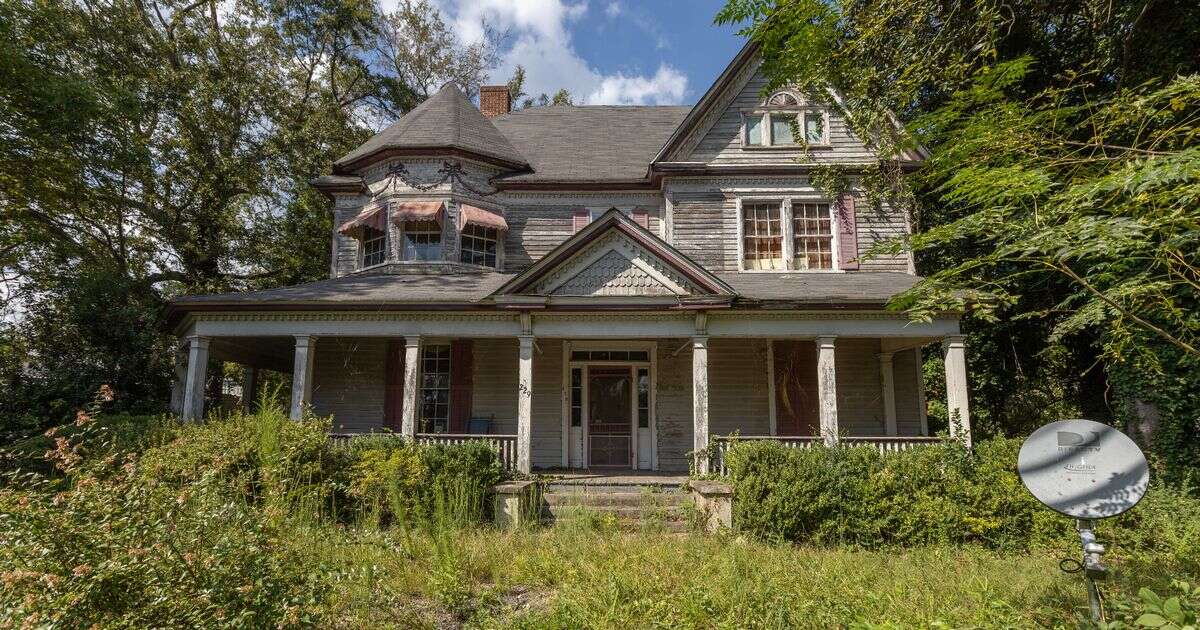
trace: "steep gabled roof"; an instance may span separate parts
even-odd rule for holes
[[[601,243],[611,235],[624,242],[627,246],[652,260],[631,261],[656,276],[675,289],[674,293],[681,298],[729,302],[737,295],[728,284],[622,213],[613,208],[556,247],[524,271],[501,286],[490,296],[499,303],[506,297],[547,295],[554,285],[561,286],[570,278],[564,276],[550,286],[544,282],[558,272],[569,269],[584,272],[590,268],[589,260],[603,258],[607,251],[590,251],[588,247]]]
[[[435,94],[363,144],[335,162],[335,171],[344,172],[374,155],[391,150],[455,150],[485,158],[507,168],[522,170],[528,169],[529,162],[496,127],[484,116],[458,87],[448,83]]]
[[[531,161],[533,172],[503,177],[499,182],[573,182],[645,180],[651,159],[690,110],[688,106],[560,106],[527,108],[494,118],[491,122]]]

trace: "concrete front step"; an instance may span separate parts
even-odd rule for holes
[[[636,507],[645,506],[668,505],[674,506],[681,505],[690,501],[689,497],[680,492],[572,492],[550,491],[542,495],[545,503],[552,506],[581,505],[586,506],[631,506]]]

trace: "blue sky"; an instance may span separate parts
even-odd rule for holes
[[[692,104],[699,98],[742,46],[743,40],[735,34],[736,28],[715,26],[711,21],[724,2],[709,0],[433,0],[463,41],[473,41],[482,35],[481,23],[509,33],[500,64],[491,74],[492,83],[505,83],[518,63],[527,69],[526,91],[531,94],[552,93],[564,87],[571,91],[578,104]]]

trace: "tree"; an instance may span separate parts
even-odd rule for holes
[[[382,14],[379,19],[380,41],[380,53],[387,66],[387,71],[401,77],[404,82],[418,91],[422,100],[448,82],[456,83],[469,97],[477,96],[479,87],[487,80],[487,72],[497,64],[499,47],[504,38],[493,29],[483,24],[483,37],[475,43],[465,44],[446,26],[439,11],[426,0],[402,0],[394,12]]]
[[[717,21],[746,23],[745,33],[760,43],[770,87],[789,84],[819,95],[829,86],[839,90],[838,107],[860,137],[872,140],[882,159],[864,174],[824,168],[818,178],[827,189],[843,188],[850,177],[861,177],[873,202],[890,201],[907,207],[918,230],[914,239],[884,244],[883,250],[912,249],[928,278],[893,304],[920,318],[944,308],[968,308],[972,345],[990,353],[973,362],[974,391],[984,391],[994,430],[1021,429],[1031,420],[1009,414],[1015,400],[1049,380],[1056,384],[1037,399],[1068,404],[1021,406],[1105,413],[1110,378],[1124,394],[1153,391],[1150,382],[1197,364],[1197,313],[1200,165],[1196,148],[1200,62],[1192,52],[1200,46],[1200,8],[1184,2],[1138,0],[1049,4],[977,2],[967,7],[924,0],[883,3],[731,0]],[[920,144],[931,156],[913,177],[904,177],[898,151]],[[1193,400],[1200,388],[1194,375],[1176,396]],[[1200,402],[1175,418],[1194,427]],[[1140,384],[1130,383],[1129,363],[1139,365]]]
[[[559,89],[552,97],[544,93],[535,98],[530,97],[523,91],[526,78],[526,72],[523,66],[517,64],[513,75],[507,83],[510,94],[510,99],[514,109],[523,109],[536,106],[540,107],[552,105],[574,105],[571,93],[565,88]]]

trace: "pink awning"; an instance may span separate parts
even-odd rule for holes
[[[344,234],[350,234],[365,226],[376,230],[383,231],[386,223],[386,206],[383,204],[372,204],[364,209],[357,215],[344,223],[338,228],[338,232]]]
[[[466,204],[459,204],[458,228],[460,232],[467,224],[472,224],[487,228],[491,228],[501,231],[508,231],[508,226],[506,220],[500,213],[480,208]]]
[[[409,221],[433,221],[442,222],[444,206],[444,201],[394,201],[390,203],[392,219],[394,223],[399,224]]]

